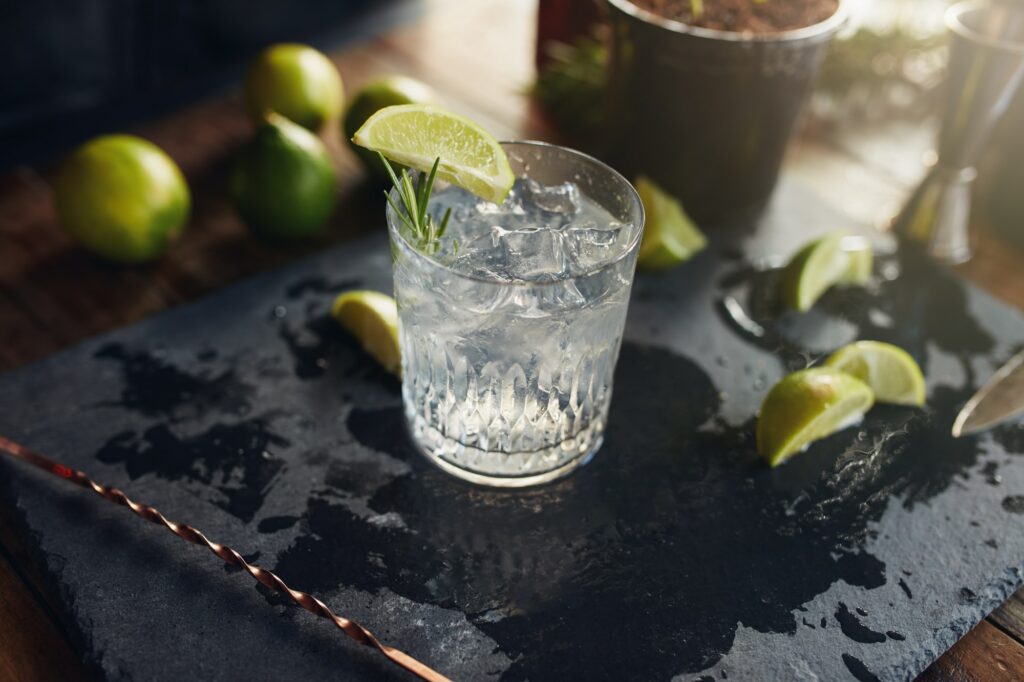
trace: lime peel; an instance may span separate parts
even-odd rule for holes
[[[332,306],[331,315],[359,341],[364,350],[388,371],[396,376],[401,377],[401,357],[399,343],[397,306],[394,298],[379,292],[368,290],[353,290],[344,292],[337,296]]]
[[[255,232],[270,239],[292,239],[310,236],[323,229],[335,208],[337,176],[327,149],[316,135],[281,115],[268,111],[253,136],[238,153],[229,180],[230,193],[237,211],[244,221]]]
[[[55,204],[63,229],[82,246],[103,258],[122,263],[140,263],[154,259],[163,253],[185,228],[191,208],[191,196],[187,183],[178,166],[166,153],[154,144],[136,136],[120,134],[96,137],[77,148],[59,167],[54,182]]]
[[[266,110],[276,111],[304,128],[315,131],[339,117],[344,105],[344,86],[337,69],[327,56],[310,46],[296,43],[279,43],[264,50],[251,64],[244,85],[245,101],[251,115],[258,121]]]
[[[504,150],[498,141],[477,124],[463,117],[429,104],[407,104],[384,107],[373,114],[351,138],[355,144],[380,153],[393,161],[425,173],[430,171],[435,161],[440,158],[436,177],[460,187],[488,201],[498,204],[502,203],[514,184],[515,176]]]
[[[665,191],[646,176],[639,176],[634,183],[645,210],[645,222],[644,233],[638,256],[638,266],[647,270],[662,270],[672,267],[688,260],[706,247],[707,241],[704,235],[687,215],[679,201]]]
[[[399,75],[389,75],[377,78],[362,86],[352,99],[343,118],[343,131],[352,149],[367,169],[376,179],[387,180],[388,176],[376,153],[353,144],[351,138],[373,113],[387,106],[418,103],[429,103],[437,99],[428,85],[412,78]]]
[[[856,423],[874,404],[874,395],[869,386],[850,374],[831,368],[812,368],[788,374],[771,389],[763,401],[757,423],[757,448],[773,468],[805,448],[811,443]]]
[[[839,231],[811,241],[800,249],[783,269],[779,285],[780,297],[784,305],[802,312],[808,311],[826,291],[837,284],[862,285],[868,282],[872,273],[873,257],[870,244],[867,240]]]
[[[878,402],[917,406],[925,404],[926,384],[920,367],[911,355],[897,346],[877,341],[864,340],[852,343],[839,349],[826,360],[825,366],[851,374],[870,386]]]

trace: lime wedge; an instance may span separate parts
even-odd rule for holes
[[[785,377],[772,388],[762,403],[757,423],[757,449],[773,467],[779,465],[814,441],[827,436],[858,421],[873,404],[874,396],[868,385],[851,375],[831,368],[813,368],[795,372]]]
[[[355,144],[380,153],[389,159],[423,172],[429,172],[435,160],[441,158],[436,177],[461,187],[490,202],[501,204],[514,183],[515,177],[501,144],[476,123],[432,105],[422,104],[408,104],[382,108],[372,115],[355,133],[352,140]]]
[[[363,348],[389,372],[397,376],[401,376],[401,358],[398,337],[398,319],[396,303],[392,297],[375,291],[363,290],[342,292],[335,300],[332,307],[332,316],[359,341]]]
[[[865,284],[870,277],[873,259],[870,244],[866,239],[850,236],[839,231],[822,237],[807,244],[796,253],[785,267],[780,280],[780,295],[783,305],[805,313],[830,288],[838,284]]]
[[[870,281],[873,269],[873,253],[870,243],[866,238],[858,236],[844,236],[840,243],[841,250],[849,256],[850,261],[845,274],[838,284],[847,285],[865,285]]]
[[[638,266],[647,270],[664,270],[686,261],[706,246],[706,238],[685,213],[679,201],[667,193],[645,176],[639,176],[634,183],[643,204],[646,218],[643,237],[638,256]]]
[[[920,406],[925,403],[925,381],[921,370],[916,361],[904,350],[891,344],[875,341],[858,341],[839,349],[826,361],[825,366],[853,375],[870,386],[878,402]]]

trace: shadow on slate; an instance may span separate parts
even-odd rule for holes
[[[766,296],[773,275],[752,265],[759,257],[808,238],[773,217],[760,237],[719,236],[709,252],[669,275],[640,278],[620,359],[606,444],[592,463],[570,478],[536,490],[502,493],[465,486],[434,470],[413,451],[404,432],[398,385],[325,315],[335,292],[359,286],[388,290],[389,260],[382,236],[331,251],[0,377],[0,429],[204,530],[455,679],[762,679],[816,675],[821,679],[910,679],[1021,584],[1024,538],[1017,515],[1024,511],[1024,427],[1010,424],[984,436],[953,441],[948,434],[954,415],[972,391],[1024,338],[1021,316],[911,254],[881,259],[879,279],[866,291],[831,292],[809,317],[778,314]],[[77,640],[99,672],[111,678],[278,679],[286,675],[371,679],[405,674],[206,555],[110,506],[4,462],[7,489],[61,593]],[[930,386],[928,410],[879,406],[861,424],[824,440],[776,471],[768,469],[754,453],[753,415],[770,382],[852,338],[875,338],[903,345],[923,364]],[[779,216],[800,211],[808,224],[835,225],[836,219],[793,186],[785,186]]]

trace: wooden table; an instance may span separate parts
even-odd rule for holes
[[[339,170],[339,208],[324,237],[287,249],[265,244],[250,236],[233,213],[224,193],[224,169],[232,153],[253,130],[234,94],[225,94],[141,127],[135,132],[156,142],[180,164],[193,190],[194,212],[185,236],[157,264],[120,268],[102,263],[76,249],[57,226],[49,183],[51,168],[19,168],[0,177],[0,371],[27,364],[87,337],[122,326],[263,269],[270,268],[384,225],[378,194],[367,191],[361,169],[335,129],[326,136]],[[557,138],[522,92],[532,78],[534,3],[527,0],[435,0],[422,19],[333,55],[350,93],[376,74],[404,73],[432,84],[449,108],[469,115],[503,138]],[[18,521],[0,499],[0,645],[0,680],[78,680],[91,676],[81,663],[82,637],[67,624],[56,587],[36,569],[26,546],[17,533]],[[927,145],[916,125],[904,131],[873,131],[870,140],[855,135],[823,142],[800,141],[791,152],[788,169],[858,220],[879,220],[879,208],[896,206],[916,173],[916,162],[907,163],[907,134]],[[921,680],[1024,680],[1024,590],[981,623],[921,676]],[[962,273],[1019,307],[1024,308],[1024,257],[981,227],[978,256]],[[883,142],[900,138],[899,150]],[[894,165],[890,153],[905,161]]]

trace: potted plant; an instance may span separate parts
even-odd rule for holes
[[[611,30],[611,49],[607,85],[606,138],[611,162],[632,176],[646,174],[682,200],[687,210],[702,226],[750,220],[761,212],[775,187],[784,152],[827,45],[846,19],[842,0],[607,0]]]

